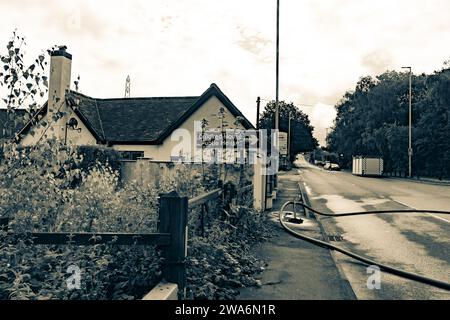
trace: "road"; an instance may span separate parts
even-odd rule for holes
[[[422,214],[412,214],[388,214],[372,216],[364,216],[333,218],[321,218],[321,222],[328,235],[343,236],[343,241],[337,241],[333,243],[380,262],[423,275],[450,282],[450,215]],[[308,163],[303,158],[296,162],[298,172],[312,206],[320,211],[330,213],[372,210],[406,209],[410,208],[421,209],[450,210],[450,186],[433,185],[399,179],[358,177],[346,172],[329,172]],[[368,289],[367,282],[368,278],[367,267],[358,262],[339,253],[332,253],[341,272],[348,278],[357,297],[363,299],[450,299],[450,292],[388,274],[381,273],[381,289]]]

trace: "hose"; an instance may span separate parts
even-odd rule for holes
[[[281,225],[287,232],[295,237],[321,247],[336,251],[369,265],[376,265],[383,271],[411,280],[419,282],[450,291],[450,283],[409,272],[390,266],[382,264],[368,258],[359,255],[334,245],[327,242],[306,236],[295,231],[288,227],[283,220],[283,213],[286,207],[291,204],[297,204],[319,215],[331,217],[338,217],[351,216],[375,214],[392,213],[427,213],[450,214],[449,211],[417,210],[388,210],[378,211],[356,212],[347,213],[329,214],[320,212],[308,206],[301,202],[287,201],[281,208],[279,214],[279,220]]]

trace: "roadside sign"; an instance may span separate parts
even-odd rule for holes
[[[287,155],[288,153],[288,134],[285,132],[280,132],[278,133],[279,149],[279,154],[282,155]]]

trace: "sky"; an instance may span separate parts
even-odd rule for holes
[[[215,82],[249,120],[256,123],[256,100],[259,95],[264,103],[275,98],[276,0],[229,0],[225,1],[197,0],[131,0],[127,1],[79,0],[0,0],[0,51],[4,49],[14,29],[27,40],[26,55],[32,61],[38,54],[54,45],[66,45],[73,56],[72,73],[73,80],[80,75],[80,92],[97,98],[124,97],[126,76],[131,75],[131,97],[168,96],[199,96]],[[387,70],[401,71],[401,66],[412,66],[414,73],[431,72],[440,69],[445,61],[450,59],[450,0],[280,0],[280,100],[293,102],[308,114],[315,129],[315,135],[323,145],[327,127],[331,127],[336,114],[334,107],[347,90],[353,89],[360,77],[368,75],[376,76]]]

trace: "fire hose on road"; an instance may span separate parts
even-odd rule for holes
[[[283,221],[285,208],[290,204],[299,205],[313,212],[318,215],[336,218],[339,217],[366,215],[397,213],[429,213],[450,215],[450,211],[422,210],[383,210],[359,212],[355,212],[331,214],[320,212],[301,202],[289,201],[282,206],[279,213],[279,220],[284,229],[290,234],[297,238],[319,246],[325,248],[336,251],[369,265],[378,266],[382,271],[412,280],[450,291],[450,283],[409,272],[390,266],[380,263],[329,243],[324,241],[306,236],[292,229]]]

